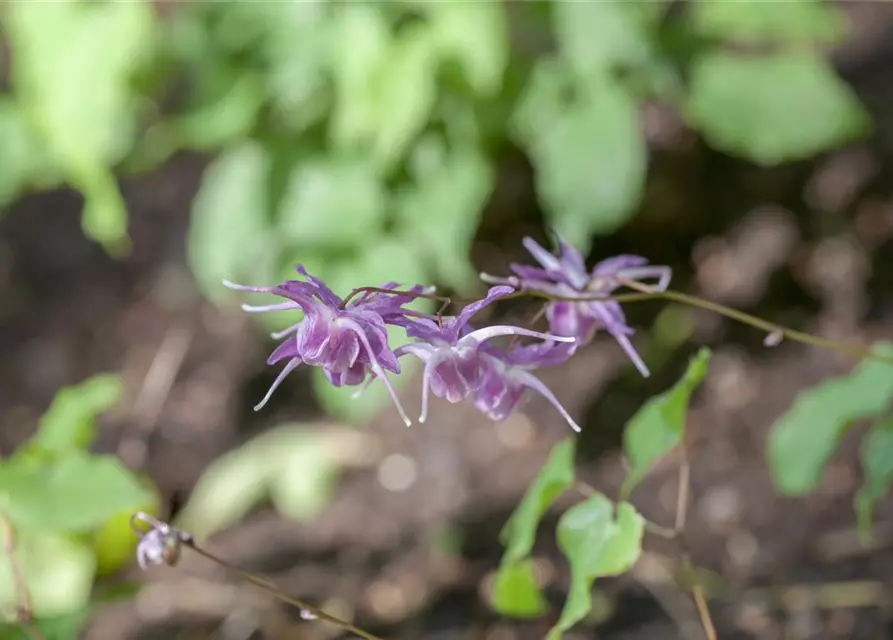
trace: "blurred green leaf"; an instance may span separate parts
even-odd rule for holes
[[[470,261],[470,252],[484,206],[494,186],[495,172],[489,161],[475,147],[463,146],[447,151],[439,138],[428,136],[421,140],[414,155],[414,184],[406,187],[398,194],[397,213],[406,236],[416,249],[422,251],[438,280],[461,291],[478,280]]]
[[[154,16],[149,2],[103,3],[68,3],[12,3],[6,15],[6,28],[14,55],[12,78],[16,95],[68,179],[84,196],[83,226],[86,233],[116,254],[127,250],[126,208],[108,165],[120,159],[131,146],[134,134],[133,95],[128,83],[150,45]]]
[[[417,7],[427,10],[442,60],[454,59],[459,63],[473,90],[482,97],[492,97],[500,91],[509,55],[508,28],[504,5],[496,2],[418,2]]]
[[[388,170],[402,158],[416,136],[421,133],[429,119],[437,97],[436,72],[438,62],[436,41],[431,31],[419,25],[412,29],[406,29],[393,43],[388,60],[379,73],[375,100],[377,108],[377,117],[374,156],[383,170]]]
[[[535,618],[543,615],[547,610],[548,606],[536,582],[532,566],[529,559],[516,562],[506,562],[502,563],[495,578],[492,599],[494,610],[501,615],[521,619]]]
[[[499,536],[506,548],[503,558],[503,563],[516,563],[528,557],[532,549],[539,522],[545,512],[559,496],[574,484],[574,466],[575,440],[568,438],[555,445],[549,457],[501,532]]]
[[[818,484],[825,465],[848,427],[856,420],[875,417],[887,408],[893,398],[893,367],[887,363],[867,358],[849,374],[830,379],[799,394],[793,406],[774,423],[767,446],[767,461],[776,487],[784,494],[801,495],[814,489]],[[893,356],[893,342],[876,343],[873,351],[887,357]]]
[[[663,393],[649,399],[627,423],[624,429],[623,446],[625,454],[629,462],[629,471],[621,491],[621,496],[628,497],[634,486],[638,484],[655,462],[682,441],[685,430],[685,420],[690,396],[706,375],[711,355],[710,349],[702,348],[690,361],[682,378],[672,387]]]
[[[262,80],[256,73],[238,73],[233,69],[218,70],[216,77],[220,85],[220,92],[208,103],[197,107],[174,119],[170,125],[179,145],[205,151],[210,151],[231,143],[236,143],[249,134],[253,128],[265,98]]]
[[[601,76],[619,66],[634,66],[649,60],[651,36],[645,30],[645,23],[637,12],[636,5],[645,3],[628,2],[617,0],[602,0],[598,2],[557,2],[552,4],[554,30],[559,50],[579,78],[586,80]]]
[[[118,401],[123,391],[123,386],[119,376],[112,374],[105,374],[92,377],[78,384],[62,388],[57,391],[50,406],[42,417],[36,434],[26,446],[32,446],[48,454],[58,455],[89,447],[94,442],[97,426],[96,420],[99,414],[113,407]]]
[[[95,562],[92,552],[84,543],[59,535],[37,530],[21,528],[16,531],[16,557],[28,589],[32,613],[39,618],[53,618],[57,616],[67,616],[84,610],[89,603],[95,570]],[[19,602],[15,583],[7,554],[0,554],[0,610],[14,611]],[[63,633],[72,628],[61,624],[55,637],[68,639],[74,637]],[[76,617],[68,623],[77,623]],[[52,620],[46,620],[44,624],[49,625]]]
[[[42,640],[78,640],[81,635],[81,631],[85,628],[93,612],[89,607],[68,614],[47,618],[36,619],[34,623],[41,634]],[[0,624],[0,640],[33,640],[21,626],[15,625]]]
[[[280,514],[293,520],[304,520],[314,517],[329,503],[339,468],[326,442],[320,434],[303,426],[288,424],[267,432],[222,456],[212,463],[203,473],[184,508],[178,517],[177,525],[201,540],[238,522],[256,506],[269,497]]]
[[[333,77],[335,100],[331,116],[329,134],[335,147],[341,149],[355,149],[363,142],[374,136],[378,124],[379,112],[376,97],[378,77],[390,54],[391,40],[387,21],[379,6],[356,3],[347,3],[340,7],[336,24],[338,41],[351,43],[350,47],[339,47],[333,62]]]
[[[318,156],[299,163],[292,172],[277,217],[277,226],[291,243],[316,249],[347,249],[364,245],[383,230],[387,202],[387,194],[373,166],[357,158],[340,158],[332,156]]]
[[[862,137],[870,130],[870,120],[853,92],[820,57],[803,54],[795,54],[753,58],[723,53],[712,53],[696,59],[691,74],[691,85],[687,108],[688,117],[712,146],[721,151],[745,157],[761,165],[769,165],[801,159]]]
[[[647,166],[647,149],[639,127],[636,103],[620,86],[606,85],[584,92],[571,104],[562,104],[560,93],[563,81],[551,68],[549,72],[534,74],[516,113],[515,129],[530,153],[536,172],[537,193],[544,205],[551,225],[566,238],[588,238],[594,233],[609,233],[617,229],[634,213],[642,194]]]
[[[49,465],[37,464],[29,458],[7,460],[0,468],[0,503],[15,526],[30,529],[78,532],[90,530],[124,509],[137,509],[152,500],[152,493],[127,469],[115,457],[74,451],[59,458]]]
[[[242,278],[253,278],[275,254],[275,247],[270,247],[268,185],[270,159],[265,149],[256,143],[247,142],[221,154],[205,171],[199,191],[192,204],[188,242],[188,257],[191,269],[204,294],[212,300],[222,300],[227,292],[221,283],[224,278],[238,282]]]
[[[559,521],[557,533],[559,546],[571,564],[571,587],[559,620],[549,634],[549,639],[556,639],[587,615],[592,607],[591,589],[595,578],[618,575],[627,571],[635,564],[641,552],[641,543],[644,530],[644,520],[630,503],[621,502],[617,506],[615,519],[613,504],[604,496],[597,494],[570,508]]]
[[[874,506],[888,491],[893,480],[893,419],[888,418],[873,425],[870,432],[862,441],[861,460],[864,478],[864,484],[857,493],[855,499],[860,535],[865,542],[870,542]]]
[[[410,242],[397,237],[381,236],[377,238],[370,238],[365,250],[350,261],[333,262],[326,267],[322,277],[339,295],[344,296],[360,284],[378,285],[391,280],[400,283],[403,288],[427,282],[426,271],[418,253]],[[322,406],[329,414],[351,423],[363,422],[379,411],[392,411],[390,396],[381,381],[375,381],[358,397],[353,397],[358,387],[334,387],[325,377],[321,369],[317,367],[313,372],[313,385],[314,391]],[[402,373],[398,376],[389,375],[389,382],[399,391],[404,385],[413,381],[417,365],[414,359],[404,357],[400,363]],[[388,327],[389,343],[393,349],[409,342],[401,327]],[[432,302],[421,300],[406,306],[421,311],[431,311]]]
[[[54,167],[43,142],[35,134],[23,113],[13,100],[3,97],[0,100],[0,164],[3,168],[0,178],[0,206],[7,204],[17,197],[27,187],[47,181],[52,175]]]
[[[833,44],[838,42],[844,37],[847,25],[843,12],[830,3],[819,0],[799,0],[795,2],[750,3],[746,2],[697,2],[689,6],[693,28],[700,34],[716,38],[757,44],[770,43],[792,44],[811,43]]]

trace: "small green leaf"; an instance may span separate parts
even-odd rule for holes
[[[460,290],[466,288],[478,279],[470,260],[470,252],[484,206],[492,190],[496,174],[489,161],[475,147],[465,146],[447,151],[443,142],[435,136],[427,136],[421,140],[414,155],[415,183],[407,187],[398,195],[397,213],[405,234],[422,253],[441,282]]]
[[[697,32],[705,36],[754,44],[835,44],[845,36],[847,24],[844,13],[830,3],[819,0],[799,0],[795,2],[750,3],[746,2],[698,2],[690,5],[692,25]]]
[[[500,538],[506,547],[502,563],[517,563],[528,557],[533,547],[537,528],[544,513],[559,496],[574,484],[574,466],[575,440],[568,438],[555,445],[548,459],[527,491],[500,534]]]
[[[16,531],[16,557],[28,590],[32,613],[39,618],[51,618],[75,613],[84,609],[89,603],[95,571],[95,560],[91,551],[86,544],[68,537],[42,531],[21,528]],[[20,602],[7,554],[3,552],[0,556],[0,611],[14,611]]]
[[[126,509],[138,509],[154,498],[150,491],[113,456],[92,455],[79,451],[73,451],[48,465],[39,464],[28,458],[9,460],[0,470],[0,508],[5,504],[5,510],[15,526],[31,529],[78,532],[87,531],[102,524],[109,518]]]
[[[628,496],[634,487],[645,476],[652,464],[682,441],[685,429],[685,420],[690,396],[706,375],[711,355],[709,349],[703,348],[691,359],[684,375],[673,387],[661,394],[650,398],[627,423],[624,429],[623,446],[630,468],[621,492],[624,497]]]
[[[359,159],[347,159],[325,156],[308,159],[298,164],[292,172],[286,192],[280,204],[277,226],[291,243],[316,249],[348,249],[362,245],[380,233],[383,227],[387,203],[387,193],[372,165]]]
[[[742,156],[762,165],[771,165],[805,158],[864,136],[870,129],[870,120],[854,93],[820,57],[803,54],[794,54],[752,58],[724,53],[711,53],[696,60],[691,73],[691,87],[687,111],[689,119],[703,134],[708,142],[718,150]]]
[[[251,284],[252,274],[257,274],[261,269],[258,265],[267,263],[275,252],[269,247],[268,212],[268,183],[270,159],[265,149],[257,144],[249,142],[222,153],[205,171],[200,189],[192,205],[188,243],[188,256],[191,269],[205,296],[213,300],[222,300],[227,291],[220,282],[224,279],[238,282],[244,278]]]
[[[565,237],[587,238],[594,233],[610,233],[626,222],[638,206],[643,190],[647,166],[647,148],[639,128],[636,102],[619,85],[605,85],[596,90],[586,91],[570,104],[564,104],[558,93],[564,81],[550,72],[535,74],[520,103],[514,124],[518,135],[529,151],[536,171],[537,192],[553,227]]]
[[[550,632],[549,639],[556,639],[587,615],[592,607],[591,589],[595,578],[620,574],[630,569],[638,559],[641,552],[641,543],[644,530],[644,520],[630,503],[618,503],[615,517],[613,505],[604,495],[597,494],[567,510],[558,523],[558,545],[571,564],[571,583],[570,590],[559,620]]]
[[[271,481],[270,492],[272,503],[281,515],[294,521],[306,521],[318,515],[331,501],[339,471],[338,463],[334,458],[329,443],[324,440],[319,433],[306,429],[287,426],[266,436],[267,445],[277,450],[276,465],[278,470]]]
[[[877,416],[888,406],[893,396],[893,368],[890,364],[872,359],[866,359],[849,374],[831,379],[800,393],[792,407],[774,423],[767,447],[767,461],[776,487],[783,493],[789,495],[801,495],[814,489],[818,484],[824,467],[846,430],[854,421]],[[893,343],[878,343],[872,351],[887,357],[893,356]]]
[[[495,611],[504,616],[521,619],[529,619],[542,616],[547,610],[548,606],[536,582],[531,562],[528,559],[516,562],[505,562],[501,564],[493,585],[492,604]]]
[[[53,617],[36,619],[34,623],[41,634],[42,640],[79,640],[93,613],[93,609],[89,607],[67,614]],[[0,637],[4,640],[33,640],[21,626],[0,624]]]
[[[0,178],[0,206],[7,204],[22,193],[27,187],[50,183],[58,172],[42,141],[35,133],[19,107],[11,100],[4,96],[0,100],[0,164],[3,168]]]
[[[12,75],[15,94],[69,181],[82,192],[85,198],[83,225],[85,232],[116,255],[128,249],[125,205],[108,165],[120,159],[132,145],[134,136],[134,99],[129,84],[151,43],[154,18],[149,2],[99,3],[49,3],[18,3],[10,6],[6,24],[14,60]]]
[[[857,493],[855,500],[860,535],[865,542],[870,542],[874,505],[885,495],[893,481],[893,420],[888,419],[875,424],[868,435],[863,439],[861,457],[864,479],[864,484]]]
[[[94,441],[97,426],[96,421],[98,415],[114,406],[124,390],[119,376],[111,374],[94,376],[78,384],[63,388],[57,391],[50,406],[41,419],[37,433],[26,446],[31,447],[52,455],[58,455],[89,447]]]
[[[559,2],[552,5],[554,30],[560,52],[581,79],[587,80],[600,76],[615,67],[641,64],[650,58],[650,36],[644,28],[645,24],[635,12],[635,3],[613,0],[602,0],[598,2]]]
[[[454,59],[458,61],[473,90],[483,97],[493,97],[500,89],[509,54],[508,28],[505,8],[502,4],[494,2],[444,2],[438,3],[422,2],[415,5],[429,12],[441,60]]]

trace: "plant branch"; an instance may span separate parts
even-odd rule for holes
[[[44,636],[33,622],[33,615],[28,587],[23,574],[16,549],[16,532],[11,522],[4,517],[0,517],[0,525],[2,529],[4,553],[10,566],[15,592],[18,602],[16,609],[16,621],[31,640],[44,640]]]

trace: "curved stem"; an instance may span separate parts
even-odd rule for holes
[[[309,612],[313,617],[330,623],[348,632],[356,635],[366,640],[383,640],[378,637],[357,627],[350,623],[325,612],[320,609],[282,591],[270,581],[243,570],[196,545],[193,541],[187,540],[182,543],[197,553],[227,569],[239,577],[282,601],[297,607],[303,611]]]

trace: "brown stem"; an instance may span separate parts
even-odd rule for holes
[[[284,592],[269,580],[243,570],[196,545],[194,541],[190,539],[182,541],[185,545],[204,557],[234,573],[239,577],[280,600],[309,613],[317,619],[322,620],[367,640],[382,640],[382,639],[324,611]]]
[[[16,595],[18,602],[16,616],[17,622],[30,640],[44,640],[44,636],[33,622],[31,602],[29,592],[16,550],[16,532],[11,522],[4,517],[0,517],[0,526],[2,530],[4,541],[4,551],[10,566]]]

